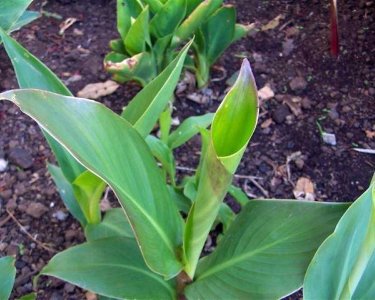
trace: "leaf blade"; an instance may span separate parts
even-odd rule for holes
[[[181,218],[176,207],[170,200],[170,196],[153,157],[144,140],[132,126],[125,120],[111,111],[103,105],[87,99],[73,98],[38,90],[15,90],[0,94],[0,99],[6,99],[14,102],[26,113],[33,118],[76,158],[81,163],[96,175],[108,183],[114,191],[127,214],[134,230],[146,261],[151,269],[168,277],[173,276],[178,273],[181,268],[181,264],[177,258],[177,251],[181,241],[182,229]]]
[[[252,298],[259,299],[273,299],[280,298],[296,290],[302,285],[305,272],[309,262],[322,241],[332,232],[337,222],[348,206],[347,204],[335,204],[297,201],[293,200],[253,200],[248,203],[237,217],[219,244],[215,252],[202,260],[198,266],[196,281],[191,285],[187,287],[186,294],[189,299],[199,298],[204,299]]]
[[[15,258],[14,258],[10,256],[0,257],[0,299],[4,299],[4,300],[8,299],[10,295],[13,288],[14,283],[16,274],[15,262]]]

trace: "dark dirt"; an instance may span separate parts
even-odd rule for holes
[[[360,195],[368,185],[375,167],[375,156],[354,151],[353,147],[375,149],[375,108],[374,58],[375,54],[375,5],[374,1],[348,1],[339,3],[340,55],[337,59],[330,57],[328,38],[329,9],[327,1],[270,1],[239,0],[230,2],[237,5],[239,21],[245,23],[255,22],[260,30],[231,47],[216,65],[225,69],[228,77],[240,68],[242,55],[250,59],[259,89],[268,83],[276,96],[262,102],[259,125],[237,173],[260,177],[257,188],[249,179],[237,178],[235,183],[249,193],[257,197],[292,198],[294,185],[300,177],[307,177],[313,182],[317,201],[351,201]],[[6,170],[0,173],[0,255],[17,255],[17,279],[13,297],[18,297],[32,291],[32,279],[56,252],[84,241],[79,224],[67,213],[46,170],[46,162],[54,160],[36,124],[9,103],[0,103],[0,158],[10,162]],[[62,35],[58,35],[60,20],[46,16],[14,34],[17,40],[49,66],[76,93],[87,84],[103,81],[110,77],[102,69],[102,60],[107,51],[108,41],[117,36],[115,28],[115,1],[48,1],[44,10],[61,15],[63,19],[73,17],[79,20]],[[41,278],[37,299],[83,299],[84,292],[68,284],[51,278]],[[202,114],[216,109],[220,102],[214,100],[202,105],[188,100],[183,96],[177,98],[175,116],[182,120],[188,116]],[[127,84],[111,95],[99,100],[117,112],[140,90],[135,84]],[[175,152],[179,166],[194,167],[198,161],[199,139],[195,139]],[[13,72],[4,50],[0,48],[0,91],[17,87]],[[337,146],[326,145],[320,137],[317,120],[325,131],[336,135]],[[226,88],[225,80],[212,83],[209,87],[220,98]],[[260,27],[281,14],[280,25],[263,32]],[[302,153],[287,165],[287,157],[298,151]],[[34,8],[39,9],[42,1],[36,1]],[[213,77],[220,77],[221,72],[214,71]],[[14,152],[21,153],[21,157],[14,157]],[[297,294],[292,298],[302,297]]]

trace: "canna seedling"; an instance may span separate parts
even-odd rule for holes
[[[219,215],[223,199],[230,186],[231,180],[255,128],[258,114],[257,92],[249,64],[245,59],[239,77],[213,117],[211,129],[201,129],[202,145],[202,156],[196,174],[187,180],[182,188],[166,177],[168,162],[159,167],[153,156],[160,157],[182,141],[173,132],[162,140],[148,136],[149,120],[142,117],[142,90],[120,117],[101,104],[90,100],[71,97],[34,89],[15,90],[1,93],[0,98],[11,101],[32,118],[90,172],[108,184],[115,193],[122,207],[109,212],[100,224],[91,224],[85,227],[88,242],[57,254],[42,271],[41,275],[48,275],[57,277],[104,296],[119,299],[130,298],[175,299],[183,296],[189,299],[205,299],[280,298],[291,293],[302,286],[306,270],[315,252],[326,237],[332,233],[338,221],[348,208],[348,204],[309,202],[293,200],[253,200],[244,205],[241,212],[231,222],[213,253],[200,258],[205,241]],[[156,121],[162,112],[153,111],[151,114]],[[179,211],[187,211],[187,218],[183,218]],[[185,131],[187,139],[192,133]]]
[[[192,49],[184,65],[195,72],[199,88],[208,84],[210,68],[229,45],[246,35],[251,27],[236,23],[236,12],[234,7],[227,5],[222,5],[222,0],[195,1],[181,0],[155,1],[137,0],[117,0],[117,28],[120,35],[119,39],[111,41],[110,46],[112,51],[106,57],[104,61],[105,68],[112,74],[115,80],[122,82],[133,80],[138,81],[143,87],[154,78],[173,60],[181,46],[189,40],[196,36]]]

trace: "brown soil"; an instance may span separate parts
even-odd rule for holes
[[[245,23],[257,22],[259,28],[281,14],[280,24],[273,29],[265,31],[260,30],[232,46],[216,65],[225,68],[228,78],[240,67],[242,55],[250,59],[259,89],[268,83],[275,93],[275,97],[262,102],[259,125],[238,170],[238,174],[258,176],[261,189],[244,179],[237,179],[236,184],[257,197],[293,198],[293,187],[299,177],[308,177],[314,184],[317,201],[351,201],[360,195],[368,185],[375,167],[375,156],[354,151],[353,147],[375,149],[375,138],[370,136],[375,130],[374,80],[375,66],[374,34],[375,3],[371,1],[348,1],[339,3],[340,44],[341,54],[336,60],[329,55],[328,33],[329,13],[328,1],[269,1],[239,0],[229,1],[237,6],[239,21]],[[0,255],[17,255],[17,281],[12,297],[18,297],[32,291],[32,278],[54,254],[46,248],[60,251],[84,240],[79,224],[67,213],[46,170],[46,161],[54,161],[37,125],[9,103],[0,103],[0,157],[10,161],[8,168],[0,174]],[[61,78],[67,82],[70,89],[75,93],[89,83],[103,81],[109,77],[102,68],[102,60],[108,49],[108,41],[117,36],[115,28],[115,0],[65,1],[48,1],[44,9],[66,18],[73,17],[79,20],[62,35],[58,35],[60,20],[44,16],[13,36],[44,62]],[[37,299],[83,299],[83,291],[69,284],[50,278],[41,278]],[[175,116],[182,120],[190,115],[196,115],[215,110],[220,102],[214,100],[202,105],[180,97],[175,102]],[[140,90],[135,84],[127,84],[100,101],[118,112]],[[179,166],[194,167],[198,161],[199,139],[195,139],[175,152]],[[0,91],[17,87],[12,68],[4,50],[0,48]],[[336,134],[337,146],[331,146],[322,141],[317,125],[318,120],[325,131]],[[15,148],[23,148],[22,158],[32,165],[22,170],[11,158]],[[209,86],[220,97],[226,88],[224,79]],[[298,151],[302,152],[298,160],[289,163],[290,171],[288,176],[286,165],[287,157]],[[30,203],[40,203],[41,217],[32,216]],[[286,103],[293,98],[297,103],[294,113]],[[73,75],[82,75],[80,80],[69,83]],[[39,9],[43,1],[35,1],[34,8]],[[300,85],[299,89],[290,86],[292,81]],[[221,76],[221,72],[214,72],[213,77]],[[7,208],[15,218],[9,216]]]

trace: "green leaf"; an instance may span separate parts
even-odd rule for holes
[[[128,51],[130,55],[135,55],[145,51],[146,49],[146,43],[150,45],[151,44],[150,40],[149,29],[149,11],[147,5],[142,12],[131,26],[124,40],[125,47],[127,51]]]
[[[9,30],[9,32],[12,32],[18,30],[22,27],[30,23],[40,17],[42,15],[38,12],[34,11],[25,11],[17,21],[12,26]]]
[[[319,248],[310,264],[305,278],[304,287],[304,299],[372,299],[375,295],[375,283],[374,279],[375,269],[375,183],[355,201],[342,217],[335,230],[324,242]]]
[[[120,54],[124,55],[122,54],[126,53],[126,50],[123,41],[120,39],[115,39],[110,41],[109,46],[113,52],[114,51],[116,54],[116,55]],[[115,61],[118,61],[116,62],[121,61],[127,57],[121,56],[119,56],[120,58]],[[107,57],[107,60],[111,60],[111,59]],[[112,60],[114,59],[111,56]]]
[[[195,281],[186,288],[186,296],[190,299],[277,299],[289,294],[301,287],[307,267],[315,252],[321,243],[334,229],[338,221],[347,208],[348,204],[323,203],[292,200],[253,200],[248,203],[237,217],[213,253],[201,260],[197,270]]]
[[[143,0],[150,8],[152,12],[152,13],[156,14],[159,10],[163,8],[163,3],[161,1],[157,0]]]
[[[41,274],[53,276],[104,296],[125,299],[175,299],[176,296],[173,282],[164,281],[162,277],[150,271],[145,264],[136,243],[135,239],[127,238],[110,238],[90,242],[77,246],[73,247],[54,256],[47,266],[43,268]]]
[[[5,256],[7,257],[1,257],[0,260],[0,299],[4,300],[8,299],[11,293],[13,287],[16,274],[15,262],[15,258],[14,258],[10,256]]]
[[[223,231],[225,234],[236,217],[236,215],[229,206],[225,203],[221,203],[220,208],[218,214],[217,220],[218,222],[223,224]]]
[[[172,114],[173,106],[171,102],[169,106],[168,104],[167,107],[161,114],[159,119],[160,135],[160,139],[166,144],[167,144],[169,137],[170,131],[172,124]]]
[[[191,208],[192,202],[189,198],[185,196],[181,190],[175,187],[168,185],[168,188],[171,195],[172,201],[173,199],[176,203],[179,210],[179,211],[183,212],[187,214]]]
[[[139,82],[143,87],[149,82],[157,76],[157,70],[155,65],[153,56],[147,52],[143,52],[135,55],[131,57],[127,57],[122,54],[112,52],[107,55],[104,60],[105,68],[109,73],[114,74],[114,79],[122,79],[119,81],[123,82],[133,80]],[[124,59],[120,61],[121,58],[125,58]]]
[[[178,44],[182,41],[186,40],[192,37],[194,33],[203,23],[207,21],[207,19],[214,11],[220,7],[224,0],[205,0],[200,3],[192,12],[182,23],[178,28],[175,34],[174,44]]]
[[[227,47],[232,43],[234,35],[235,30],[236,14],[235,8],[227,6],[219,9],[209,18],[207,22],[202,25],[201,29],[205,39],[206,50],[205,55],[207,58],[209,65],[212,65],[222,54]]]
[[[17,77],[18,83],[21,88],[36,88],[58,93],[63,95],[70,96],[70,92],[64,85],[56,75],[34,56],[25,49],[13,39],[6,34],[0,29],[0,35],[3,41],[5,49],[13,65]],[[50,136],[47,133],[43,132],[66,178],[71,182],[80,174],[85,170],[71,155]]]
[[[157,13],[151,20],[149,25],[151,34],[157,38],[161,38],[174,33],[176,29],[183,19],[184,19],[186,11],[186,4],[187,0],[175,0],[173,1],[168,1]]]
[[[81,224],[83,226],[87,225],[87,221],[74,195],[72,185],[66,178],[60,168],[52,164],[48,164],[48,170],[51,175],[53,180],[62,199],[65,205],[69,211]]]
[[[187,3],[187,8],[186,15],[189,16],[192,11],[203,1],[201,0],[188,0]]]
[[[180,75],[187,52],[191,44],[191,42],[184,47],[180,53],[163,72],[159,75],[135,96],[123,112],[122,115],[126,120],[132,124],[143,137],[145,137],[150,133],[162,112],[163,112],[172,96]]]
[[[80,175],[76,178],[72,185],[75,198],[81,209],[86,219],[88,224],[97,224],[101,221],[100,202],[103,193],[106,187],[105,182],[101,179],[89,171],[85,171]]]
[[[37,299],[37,294],[35,293],[30,293],[28,294],[23,296],[17,299],[18,300],[33,300]]]
[[[124,40],[131,26],[132,22],[132,18],[136,19],[143,9],[143,7],[140,1],[138,0],[117,0],[117,29],[122,39]]]
[[[214,115],[213,113],[209,113],[204,115],[190,117],[183,121],[181,125],[174,131],[170,135],[168,141],[168,146],[172,149],[179,147],[185,143],[197,134],[198,134],[201,128],[207,128],[211,123]]]
[[[203,148],[203,158],[200,163],[198,171],[199,181],[196,198],[188,216],[184,234],[184,252],[185,270],[188,275],[193,278],[197,263],[208,234],[219,212],[221,204],[232,181],[233,175],[237,167],[249,141],[255,129],[258,115],[257,98],[257,90],[248,60],[244,60],[239,76],[235,84],[228,93],[222,102],[214,116],[211,132],[208,137],[204,137]]]
[[[254,24],[245,25],[237,23],[238,24],[235,24],[234,34],[232,42],[233,43],[239,40],[247,35],[251,30],[255,29],[255,28]]]
[[[0,28],[1,28],[5,31],[9,31],[25,11],[27,7],[31,4],[32,0],[1,0],[0,3]]]
[[[243,207],[249,202],[249,198],[247,196],[242,190],[242,189],[237,187],[233,185],[231,185],[228,190],[229,193],[241,207]]]
[[[249,62],[245,58],[240,73],[236,82],[227,95],[219,107],[212,122],[212,140],[215,151],[218,157],[221,162],[229,172],[234,173],[250,139],[255,130],[258,117],[258,107],[257,90]]]
[[[177,258],[178,248],[181,244],[182,229],[181,218],[177,209],[171,200],[165,183],[160,175],[160,171],[153,157],[144,140],[128,122],[101,104],[87,99],[74,98],[37,90],[15,90],[0,94],[0,99],[10,100],[19,106],[21,110],[37,121],[42,127],[65,147],[79,161],[91,171],[110,185],[126,212],[134,230],[146,261],[150,268],[156,272],[169,277],[176,275],[181,269],[181,264]]]
[[[171,149],[163,142],[159,139],[151,135],[148,135],[145,140],[149,147],[154,157],[161,163],[163,168],[168,174],[171,181],[172,185],[175,185],[175,160]]]
[[[85,235],[88,241],[92,241],[107,238],[121,237],[134,238],[134,234],[125,214],[122,208],[115,208],[106,212],[102,222],[98,224],[88,224],[85,228]]]

